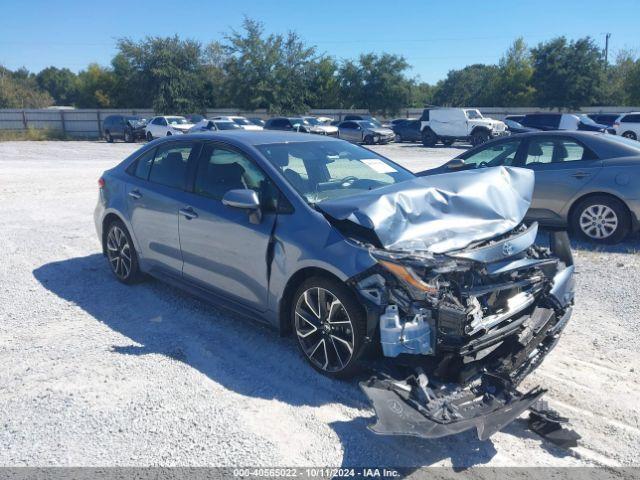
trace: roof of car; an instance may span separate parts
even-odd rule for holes
[[[328,136],[276,130],[227,130],[221,131],[184,134],[177,137],[173,136],[163,137],[153,142],[162,142],[174,140],[199,139],[216,140],[238,145],[252,145],[252,146],[269,144],[295,142],[332,141],[342,141]]]

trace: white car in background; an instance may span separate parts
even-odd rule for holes
[[[214,120],[229,121],[233,122],[238,125],[245,130],[252,130],[254,131],[263,130],[263,127],[257,125],[250,121],[246,117],[240,116],[218,116],[211,119]]]
[[[145,135],[148,141],[158,138],[171,135],[187,133],[190,128],[194,126],[194,124],[188,122],[186,118],[182,116],[156,116],[148,122],[145,128]]]
[[[640,140],[640,112],[631,112],[623,114],[614,122],[613,127],[618,135],[634,140]]]

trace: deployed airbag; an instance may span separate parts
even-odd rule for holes
[[[422,177],[354,195],[320,202],[317,206],[336,220],[346,220],[373,231],[385,249],[442,253],[467,247],[470,243],[485,240],[509,232],[522,221],[530,205],[534,186],[534,173],[530,170],[511,167],[495,167]]]

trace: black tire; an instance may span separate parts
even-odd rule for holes
[[[443,140],[442,142],[445,146],[449,147],[449,146],[453,145],[454,141],[455,140],[453,140],[447,139],[449,140]]]
[[[367,135],[364,139],[364,144],[369,145],[373,145],[373,137],[371,135]]]
[[[123,138],[124,136],[124,141],[128,143],[132,143],[134,140],[133,134],[129,129],[125,129],[124,131]]]
[[[397,143],[402,143],[404,140],[401,134],[396,134],[394,141]]]
[[[421,136],[423,146],[428,147],[434,147],[438,140],[438,138],[433,131],[429,129],[424,129]]]
[[[490,139],[490,135],[488,132],[481,130],[482,131],[477,131],[473,133],[471,141],[472,145],[475,146],[480,145],[486,142]]]
[[[151,132],[147,132],[146,134],[146,138],[148,142],[151,142],[153,139],[153,134],[152,136]]]
[[[572,208],[570,223],[573,232],[582,238],[599,244],[616,244],[625,239],[631,229],[631,218],[626,206],[619,199],[606,195],[596,195],[582,200]]]
[[[366,317],[362,306],[351,291],[342,282],[323,276],[315,276],[307,279],[299,286],[292,299],[291,310],[292,329],[300,352],[313,368],[327,376],[344,379],[352,377],[360,370],[359,360],[365,348],[366,324]],[[328,308],[333,305],[332,298],[338,300],[340,305],[335,308]],[[324,303],[324,307],[317,308],[319,315],[313,305],[317,305]],[[312,321],[305,321],[299,311],[308,318]],[[317,289],[318,293],[317,301],[313,298]],[[306,298],[304,292],[309,292]],[[325,314],[330,314],[324,320]]]
[[[105,242],[105,249],[108,262],[112,272],[117,280],[125,284],[132,284],[137,283],[142,280],[143,276],[140,270],[136,251],[130,235],[126,227],[122,221],[118,220],[114,220],[106,227]]]
[[[172,136],[172,133],[171,132],[167,132],[166,136]]]
[[[113,137],[109,131],[105,131],[105,138],[108,143],[113,143],[114,141]]]
[[[622,134],[623,137],[634,140],[637,140],[637,135],[632,131],[627,131]]]

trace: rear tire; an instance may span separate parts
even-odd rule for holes
[[[629,213],[625,205],[618,199],[605,195],[597,195],[582,200],[573,208],[570,220],[572,231],[584,239],[601,244],[616,244],[625,239],[631,229],[631,221]]]
[[[105,138],[108,143],[113,143],[114,141],[114,140],[110,132],[108,131],[109,130],[105,131]]]
[[[623,137],[634,140],[637,140],[637,135],[632,131],[627,131],[622,134]]]
[[[153,141],[153,134],[152,136],[151,132],[147,132],[146,137],[147,141],[149,142]]]
[[[113,220],[107,227],[105,239],[105,249],[111,270],[117,280],[125,284],[133,284],[139,282],[142,278],[142,273],[140,269],[137,254],[131,237],[126,227],[122,221],[118,220]]]
[[[305,280],[298,288],[292,299],[291,310],[291,320],[298,347],[304,357],[314,369],[327,376],[344,379],[352,377],[360,370],[359,360],[365,348],[366,320],[364,310],[351,291],[342,282],[323,276],[314,276]]]
[[[124,134],[124,141],[128,143],[132,143],[134,141],[132,132],[128,129],[125,129]]]
[[[396,134],[394,141],[397,143],[401,143],[403,142],[403,138],[402,137],[400,134]]]
[[[428,147],[433,147],[437,143],[438,139],[434,132],[429,129],[425,129],[427,130],[423,130],[421,137],[422,139],[423,146]]]
[[[443,140],[443,145],[448,147],[452,145],[453,145],[454,141],[455,140]]]
[[[171,132],[167,132],[166,136],[172,136],[172,133]]]

